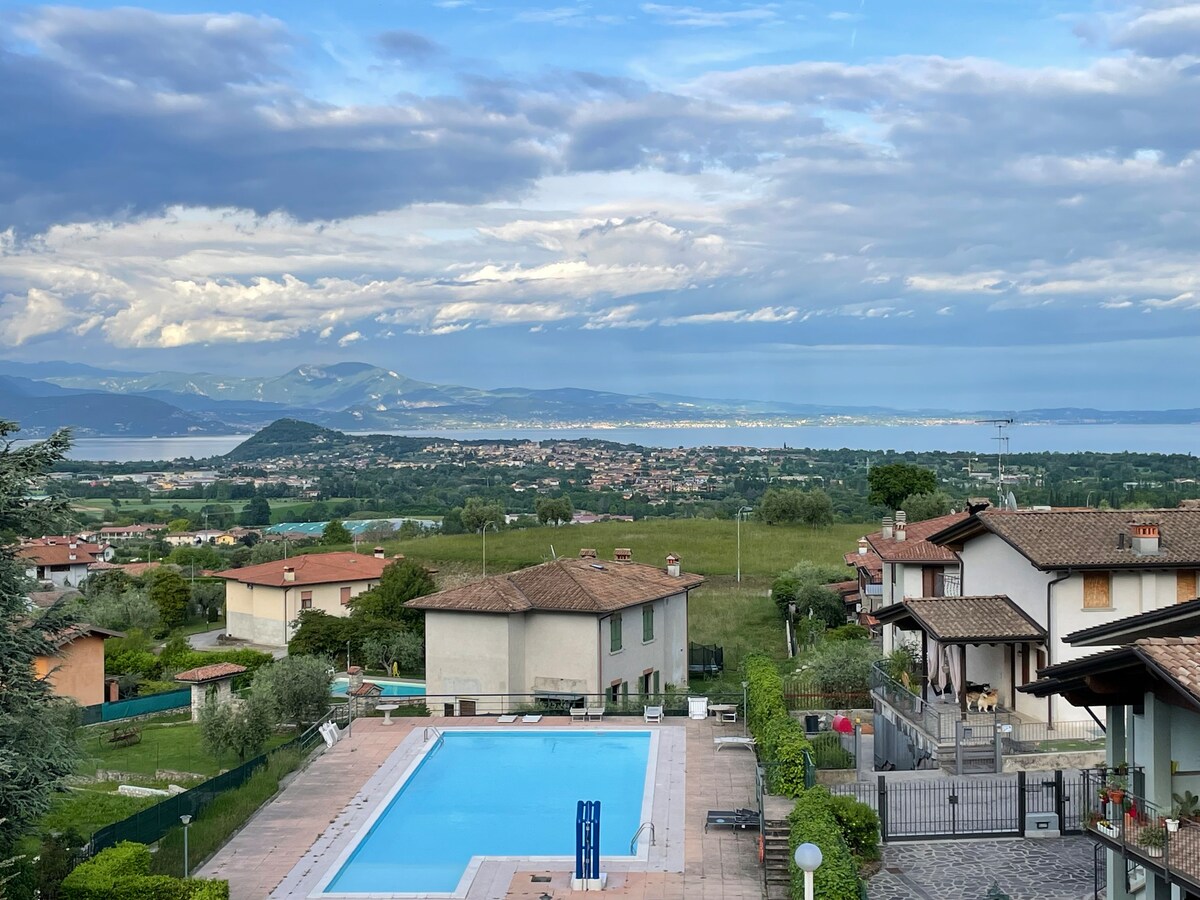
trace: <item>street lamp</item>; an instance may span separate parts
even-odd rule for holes
[[[486,577],[486,532],[489,525],[496,531],[498,532],[498,527],[495,521],[488,520],[490,521],[484,523],[482,528],[483,540],[483,576]]]
[[[183,825],[184,830],[183,845],[183,866],[184,874],[183,876],[186,880],[189,876],[188,838],[188,827],[193,819],[191,815],[184,814],[180,816],[180,820]]]
[[[814,900],[814,873],[823,861],[823,856],[819,847],[812,843],[807,842],[799,845],[795,850],[794,859],[797,867],[804,872],[804,900]]]
[[[740,559],[740,525],[743,514],[752,511],[752,507],[744,506],[739,508],[736,515],[737,521],[737,581],[740,585],[741,580]]]

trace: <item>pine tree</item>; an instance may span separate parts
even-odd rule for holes
[[[42,491],[41,479],[52,464],[63,458],[69,445],[68,435],[61,431],[44,441],[21,447],[14,446],[15,423],[0,421],[0,542],[0,859],[7,855],[29,827],[47,811],[51,796],[61,779],[72,771],[77,760],[74,704],[54,697],[48,683],[36,675],[34,665],[38,656],[54,656],[56,636],[72,623],[62,607],[55,607],[33,620],[26,604],[24,567],[14,559],[11,541],[20,535],[58,533],[67,510],[62,502],[30,499]]]

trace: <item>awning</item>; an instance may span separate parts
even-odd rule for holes
[[[1005,595],[927,598],[910,598],[875,611],[874,615],[883,624],[892,624],[900,628],[923,631],[940,644],[1023,643],[1038,643],[1046,641],[1046,630]]]

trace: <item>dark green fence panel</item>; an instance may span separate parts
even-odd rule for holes
[[[101,706],[102,721],[110,721],[190,706],[191,700],[191,691],[189,687],[181,690],[172,691],[110,703],[106,703]]]

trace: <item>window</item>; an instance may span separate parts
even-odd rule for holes
[[[654,609],[652,605],[642,607],[643,642],[650,642],[654,640]]]
[[[622,618],[620,614],[614,614],[610,620],[610,652],[616,653],[622,649]]]
[[[609,701],[615,704],[619,700],[620,694],[621,683],[619,680],[611,683],[609,690]]]
[[[347,605],[351,598],[351,588],[348,586],[344,586],[340,588],[340,599],[342,605]]]
[[[301,610],[312,609],[312,590],[301,591],[300,599],[301,601]]]
[[[660,680],[660,672],[656,670],[653,674],[653,692],[656,694],[660,693],[661,689]]]
[[[1082,606],[1086,609],[1111,609],[1110,576],[1109,572],[1098,572],[1096,573],[1085,573],[1083,583],[1084,601]]]
[[[1176,602],[1180,603],[1195,599],[1200,595],[1198,587],[1196,570],[1182,570],[1177,573],[1176,592]]]

